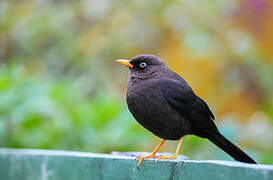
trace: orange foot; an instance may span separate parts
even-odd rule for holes
[[[139,159],[139,161],[137,167],[139,167],[144,159],[156,158],[156,155],[153,153],[147,156],[137,157],[135,158]]]
[[[139,158],[139,161],[137,167],[139,167],[144,159],[155,158],[156,156],[156,154],[159,149],[164,143],[166,140],[163,139],[160,143],[156,148],[150,155],[141,157],[137,157],[138,160]]]
[[[175,155],[171,156],[160,156],[156,158],[158,159],[176,159],[178,157]]]

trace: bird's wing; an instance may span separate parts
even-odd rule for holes
[[[170,104],[180,111],[185,113],[188,113],[192,111],[201,115],[214,119],[214,115],[213,114],[210,110],[208,106],[201,98],[194,94],[193,90],[187,85],[183,84],[182,86],[178,81],[174,80],[164,80],[166,79],[162,80],[158,83],[158,87],[160,88],[162,94],[167,100]],[[183,111],[189,110],[191,110],[186,112]]]
[[[193,90],[186,83],[182,83],[179,81],[175,80],[163,79],[165,80],[160,80],[158,83],[158,87],[160,90],[162,94],[166,99],[169,104],[185,118],[189,120],[193,125],[195,127],[199,129],[203,129],[205,131],[212,129],[210,128],[215,128],[215,126],[212,120],[214,119],[214,115],[213,114],[210,110],[208,106],[201,98],[194,94]]]

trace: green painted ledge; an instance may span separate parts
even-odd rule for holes
[[[269,180],[273,180],[273,165],[254,165],[242,163],[222,161],[203,161],[183,160],[183,155],[177,160],[145,160],[139,170],[136,166],[138,161],[130,154],[98,154],[82,152],[61,151],[41,150],[32,150],[4,149],[0,149],[0,180],[65,180],[97,180],[107,179],[111,180],[154,179],[158,180],[163,179],[185,179],[189,180],[194,179],[233,180],[245,179],[248,180],[260,180],[264,179]]]

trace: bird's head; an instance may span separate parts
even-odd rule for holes
[[[152,55],[146,54],[142,54],[144,55],[138,55],[134,57],[130,60],[120,59],[115,61],[128,67],[129,67],[130,75],[133,76],[139,76],[141,77],[146,76],[146,77],[161,71],[164,69],[165,69],[166,65],[164,63],[159,57]]]

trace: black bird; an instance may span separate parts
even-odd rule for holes
[[[205,101],[195,94],[192,89],[182,77],[169,69],[159,57],[152,55],[145,54],[143,55],[138,55],[129,60],[118,59],[117,62],[129,67],[129,77],[126,97],[128,108],[136,120],[145,128],[157,136],[163,139],[154,151],[148,156],[142,157],[138,157],[139,160],[138,167],[144,158],[156,158],[156,153],[166,140],[179,140],[179,142],[175,154],[172,156],[159,156],[158,159],[174,159],[177,157],[184,135],[196,135],[203,138],[207,138],[237,161],[256,164],[256,162],[244,152],[220,134],[214,122],[214,116]]]

